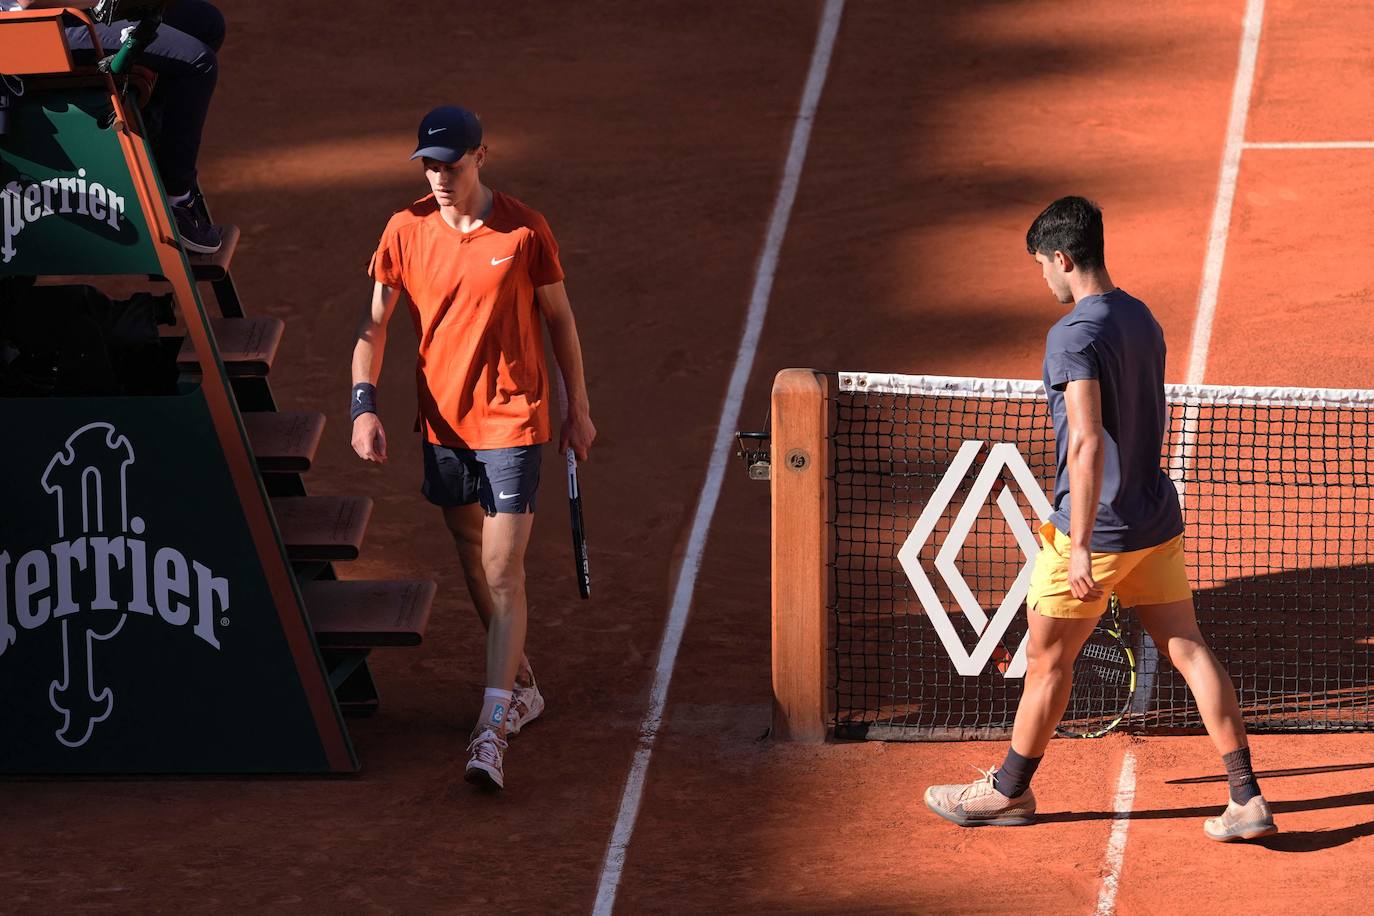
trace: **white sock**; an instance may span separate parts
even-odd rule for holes
[[[512,691],[489,687],[485,689],[483,705],[477,728],[479,730],[488,728],[500,735],[504,735],[506,716],[513,695]]]

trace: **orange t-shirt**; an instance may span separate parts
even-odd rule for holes
[[[419,343],[417,375],[421,427],[429,442],[456,448],[485,449],[538,444],[549,440],[548,378],[541,323],[534,290],[564,279],[555,239],[542,215],[512,197],[495,191],[489,216],[478,228],[465,234],[445,223],[431,194],[392,216],[367,271],[375,280],[406,292]]]

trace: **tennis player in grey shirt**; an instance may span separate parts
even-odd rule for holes
[[[1103,462],[1095,524],[1091,528],[1091,551],[1107,553],[1128,552],[1158,546],[1183,533],[1183,521],[1176,490],[1159,463],[1167,419],[1163,373],[1165,357],[1164,333],[1145,304],[1119,288],[1083,297],[1047,334],[1043,379],[1055,428],[1057,471],[1051,520],[1059,532],[1070,531],[1071,504],[1069,457],[1070,430],[1065,392],[1071,382],[1097,380],[1100,393]]]
[[[1192,692],[1204,724],[1227,769],[1230,798],[1224,813],[1203,823],[1206,836],[1219,841],[1257,838],[1277,832],[1274,820],[1253,773],[1247,739],[1233,684],[1199,631],[1184,558],[1182,515],[1176,489],[1159,465],[1168,414],[1164,393],[1165,342],[1162,330],[1145,304],[1114,285],[1105,267],[1102,214],[1095,204],[1079,196],[1057,199],[1036,218],[1027,234],[1027,245],[1057,301],[1074,307],[1047,333],[1043,377],[1055,428],[1057,464],[1053,514],[1041,528],[1042,549],[1036,560],[1028,595],[1028,668],[1005,762],[974,783],[932,786],[925,792],[926,803],[935,813],[962,826],[1030,824],[1037,805],[1029,784],[1069,700],[1074,661],[1115,591],[1122,606],[1132,608],[1164,656],[1179,670]]]

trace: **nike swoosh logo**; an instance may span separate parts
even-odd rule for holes
[[[429,129],[427,133],[431,136],[439,132],[447,131],[447,128],[435,128],[433,129]]]
[[[507,494],[502,491],[498,493],[498,498],[503,499],[509,499],[517,497],[520,493]]]
[[[363,396],[363,392],[361,390],[356,393],[356,401],[360,404]]]
[[[504,262],[512,259],[516,256],[512,255],[504,258],[499,259],[493,258],[490,261],[491,266],[495,267]]]

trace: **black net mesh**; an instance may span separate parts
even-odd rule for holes
[[[867,379],[845,376],[833,397],[832,475],[831,666],[836,734],[841,736],[898,739],[1001,737],[1009,733],[1021,687],[1012,658],[1025,634],[1024,605],[1007,598],[1019,576],[1028,576],[1027,534],[1039,526],[1037,507],[997,444],[1011,444],[1045,493],[1052,492],[1055,464],[1053,431],[1043,396],[990,394],[990,386],[966,380],[964,391],[881,393]],[[1267,400],[1232,389],[1171,389],[1170,428],[1161,459],[1183,495],[1188,565],[1201,628],[1236,684],[1246,722],[1255,730],[1365,730],[1374,722],[1374,607],[1371,603],[1371,433],[1374,393],[1360,392],[1326,402]],[[1152,731],[1194,731],[1202,728],[1185,683],[1153,647],[1128,609],[1123,616],[1126,640],[1134,647],[1140,673],[1134,702],[1122,728]],[[940,613],[948,622],[943,642],[933,617]],[[951,468],[962,454],[967,466],[961,478]],[[906,544],[907,564],[920,566],[911,576],[899,558]],[[923,516],[930,534],[913,533]],[[1005,603],[1009,621],[994,616]]]

